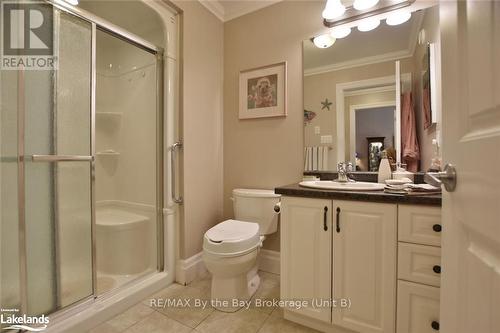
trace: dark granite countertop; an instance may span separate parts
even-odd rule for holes
[[[298,183],[275,188],[275,193],[287,196],[306,197],[314,198],[347,200],[360,201],[364,201],[384,203],[409,204],[426,205],[441,206],[441,194],[425,195],[403,195],[386,193],[382,191],[350,191],[328,190],[308,188],[299,186]]]

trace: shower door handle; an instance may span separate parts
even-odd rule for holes
[[[182,196],[177,196],[176,191],[176,178],[177,180],[176,171],[176,155],[179,149],[183,148],[183,143],[179,141],[170,146],[171,154],[171,193],[172,199],[175,203],[179,204],[183,204],[183,200]]]
[[[32,155],[32,161],[35,162],[90,162],[94,160],[93,156],[79,155]]]

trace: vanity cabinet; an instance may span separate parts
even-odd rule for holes
[[[328,199],[319,199],[283,196],[281,203],[281,300],[335,300],[348,299],[350,306],[344,309],[340,304],[320,307],[310,306],[299,308],[285,306],[285,318],[325,332],[400,333],[417,333],[434,332],[439,329],[440,241],[440,207]]]
[[[333,200],[333,217],[335,225],[333,240],[333,274],[332,278],[334,299],[350,299],[351,307],[333,309],[333,323],[358,332],[394,332],[395,326],[396,292],[396,281],[397,205]]]
[[[281,276],[286,278],[281,278],[281,297],[285,300],[331,299],[332,241],[332,201],[328,200],[286,197],[282,199],[281,210],[281,260]],[[289,307],[290,311],[327,323],[331,322],[331,307]]]
[[[396,254],[397,234],[396,230],[397,204],[385,204],[363,203],[351,201],[330,200],[288,197],[283,197],[281,203],[281,296],[283,300],[339,300],[343,298],[350,300],[350,308],[341,309],[339,303],[335,309],[331,306],[314,307],[310,306],[299,309],[287,306],[286,310],[326,323],[344,327],[359,332],[395,332],[396,284]]]

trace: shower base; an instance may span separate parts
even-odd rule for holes
[[[97,271],[97,294],[99,295],[114,289],[120,286],[122,286],[130,282],[138,279],[141,277],[149,274],[155,272],[156,271],[152,269],[136,274],[126,275],[108,274]]]

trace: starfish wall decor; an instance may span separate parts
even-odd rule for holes
[[[321,110],[322,109],[323,111],[326,107],[327,110],[330,110],[330,107],[333,103],[328,100],[328,98],[326,98],[325,101],[323,101],[321,102],[322,106]]]

